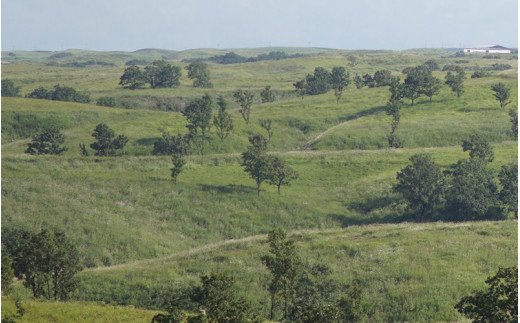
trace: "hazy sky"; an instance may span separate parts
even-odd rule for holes
[[[2,50],[56,50],[72,48],[85,48],[99,50],[134,50],[142,48],[184,49],[197,48],[225,48],[279,46],[307,46],[352,49],[401,49],[425,47],[457,47],[484,44],[499,44],[517,48],[518,31],[517,22],[517,0],[283,0],[65,0],[2,0],[1,24]]]

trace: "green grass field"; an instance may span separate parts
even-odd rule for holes
[[[295,232],[303,257],[310,262],[329,262],[338,281],[359,281],[366,291],[367,321],[450,321],[463,319],[453,309],[454,302],[474,289],[483,287],[484,279],[499,267],[516,263],[517,233],[515,221],[468,223],[397,224],[414,220],[392,188],[396,174],[414,154],[427,152],[444,168],[468,156],[459,145],[476,131],[492,143],[496,157],[489,167],[495,170],[518,159],[518,147],[513,139],[507,109],[517,107],[517,60],[508,55],[500,59],[485,59],[481,56],[449,57],[453,53],[445,50],[383,51],[346,51],[319,49],[283,49],[288,53],[305,53],[303,58],[228,65],[209,64],[214,89],[195,89],[184,74],[179,88],[126,90],[117,85],[126,60],[167,58],[184,67],[180,59],[224,54],[223,50],[179,51],[146,50],[129,53],[72,50],[61,62],[92,59],[116,64],[81,68],[47,66],[51,52],[16,52],[14,58],[3,51],[3,78],[13,79],[24,95],[40,85],[49,88],[58,83],[89,92],[94,100],[102,95],[137,102],[133,108],[113,107],[22,98],[2,98],[2,226],[29,228],[53,227],[63,229],[79,248],[86,269],[79,275],[80,286],[73,299],[155,307],[153,293],[196,281],[199,274],[215,270],[234,270],[243,291],[254,291],[249,299],[256,304],[267,303],[267,272],[260,264],[259,256],[266,251],[263,234],[276,227]],[[317,67],[346,66],[353,76],[387,68],[400,77],[403,67],[418,65],[433,57],[440,65],[455,64],[468,67],[487,66],[497,62],[514,66],[485,78],[465,80],[465,92],[459,99],[445,86],[430,104],[423,96],[412,106],[405,100],[397,133],[403,139],[404,149],[386,149],[391,119],[383,110],[389,96],[388,87],[355,89],[352,83],[338,105],[332,93],[296,98],[292,84]],[[227,98],[235,126],[233,134],[222,143],[212,128],[205,156],[191,155],[175,186],[170,179],[171,158],[151,156],[153,143],[164,132],[187,132],[185,119],[180,112],[160,111],[147,103],[159,98],[187,102],[206,93]],[[275,187],[264,184],[258,198],[254,183],[240,167],[240,154],[248,146],[247,135],[266,132],[257,124],[260,119],[273,119],[274,134],[268,150],[280,156],[301,175],[278,195]],[[80,157],[79,143],[92,144],[91,130],[101,121],[129,138],[123,157]],[[31,136],[52,123],[62,127],[68,149],[62,156],[31,156],[24,153]],[[250,124],[243,122],[231,93],[238,88],[249,88],[257,93]],[[512,89],[512,104],[501,110],[489,87],[501,81]],[[31,302],[32,311],[44,321],[65,321],[46,312],[47,303]],[[260,104],[259,91],[269,84],[280,98],[272,103]],[[81,315],[81,304],[62,305],[73,315]],[[242,55],[256,55],[272,49],[235,50]],[[129,312],[128,316],[142,321],[151,312]],[[356,66],[349,66],[348,55],[357,57]],[[87,305],[95,313],[105,311],[95,305]],[[446,72],[433,73],[442,80]]]

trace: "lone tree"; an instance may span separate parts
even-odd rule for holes
[[[293,299],[298,276],[301,271],[301,263],[293,240],[289,240],[285,231],[279,229],[273,231],[268,234],[269,251],[270,253],[261,259],[271,273],[272,277],[268,289],[271,296],[270,319],[275,321],[275,312],[277,296],[280,295],[283,301],[283,315],[282,320],[287,319],[289,312],[289,307]]]
[[[8,79],[3,79],[1,82],[1,96],[4,97],[15,97],[20,96],[20,91],[21,87],[20,86],[16,86],[12,80]]]
[[[299,177],[298,173],[284,162],[281,158],[277,157],[272,157],[270,161],[271,165],[270,166],[270,170],[269,175],[267,181],[270,184],[277,186],[278,195],[280,193],[280,187],[283,185],[290,185],[291,181],[295,180]]]
[[[499,198],[504,205],[512,212],[513,212],[516,219],[518,216],[518,164],[511,164],[502,166],[498,176],[502,189],[499,194]]]
[[[260,126],[267,131],[268,137],[267,141],[270,142],[271,138],[273,134],[272,125],[272,120],[270,119],[260,119],[259,122]]]
[[[211,88],[213,85],[210,80],[210,73],[209,68],[207,64],[202,62],[194,62],[186,66],[188,73],[188,78],[193,79],[193,87]]]
[[[251,108],[254,98],[254,93],[250,92],[251,91],[245,90],[246,91],[239,89],[241,90],[238,90],[233,93],[233,97],[234,97],[236,102],[240,105],[240,107],[239,111],[246,122],[247,123],[249,123]]]
[[[393,190],[399,193],[404,197],[408,204],[410,209],[418,212],[420,222],[424,221],[428,215],[432,215],[437,207],[442,203],[445,191],[445,178],[440,168],[433,160],[430,155],[424,154],[410,156],[411,164],[407,166],[397,173],[398,184],[394,185]]]
[[[491,90],[494,92],[493,94],[496,99],[500,103],[500,107],[503,108],[512,101],[509,100],[510,96],[510,90],[504,83],[500,82],[491,86]]]
[[[233,125],[233,121],[230,114],[226,111],[227,105],[225,100],[221,95],[217,99],[218,110],[217,114],[213,117],[213,123],[216,129],[218,137],[223,141],[232,131],[234,126]]]
[[[464,84],[465,74],[464,70],[460,69],[455,73],[452,73],[452,71],[448,71],[445,78],[445,84],[449,86],[454,93],[456,93],[457,97],[461,97],[460,96],[464,91]]]
[[[64,136],[61,132],[57,127],[50,127],[45,129],[39,134],[33,137],[26,150],[26,153],[34,155],[49,154],[60,154],[68,149],[67,147],[61,147],[65,140]]]
[[[303,100],[303,99],[307,92],[307,85],[305,79],[297,81],[293,84],[295,91],[299,97]]]
[[[396,131],[400,121],[400,106],[398,102],[389,102],[386,107],[386,113],[392,117],[391,130],[390,134],[387,137],[388,143],[390,148],[402,148],[403,146],[402,140],[396,135]]]
[[[407,75],[403,82],[402,90],[403,96],[410,99],[413,106],[415,100],[420,97],[423,93],[428,81],[431,77],[431,71],[424,65],[413,67],[407,68],[402,72]]]
[[[511,109],[508,114],[509,114],[510,118],[512,132],[515,139],[519,138],[518,137],[518,113],[516,109]]]
[[[331,76],[332,78],[331,72],[322,67],[316,67],[313,74],[308,74],[305,79],[306,87],[306,94],[313,95],[317,95],[327,93],[332,87]]]
[[[267,140],[261,135],[249,135],[249,141],[251,145],[242,155],[242,165],[247,173],[255,180],[257,188],[257,194],[259,197],[260,191],[260,185],[265,181],[269,179],[270,169],[270,161],[269,157],[266,153],[267,147]]]
[[[273,102],[277,99],[276,98],[272,90],[271,91],[271,86],[267,86],[261,91],[260,95],[262,103]]]
[[[172,65],[163,60],[155,60],[152,64],[145,67],[145,73],[150,84],[152,88],[178,87],[180,85],[181,69],[180,67]]]
[[[199,147],[199,151],[201,155],[203,155],[206,141],[206,137],[211,125],[212,115],[212,100],[210,96],[206,94],[202,97],[194,100],[189,104],[182,113],[187,119],[188,123],[186,126],[189,130],[192,135],[195,142]]]
[[[421,94],[423,94],[429,98],[429,102],[431,103],[432,101],[432,97],[435,95],[439,94],[442,84],[441,80],[431,75],[429,75],[426,79],[422,89],[421,90]]]
[[[171,170],[171,175],[173,183],[176,184],[178,175],[181,173],[185,164],[186,163],[182,153],[174,153],[172,156],[172,162],[173,166]]]
[[[518,270],[517,265],[509,268],[500,268],[495,276],[489,278],[485,281],[489,289],[475,292],[473,295],[463,297],[460,302],[455,305],[455,309],[468,318],[474,320],[474,322],[518,322]]]
[[[488,141],[487,141],[478,134],[474,132],[471,136],[469,140],[464,140],[462,144],[463,151],[469,151],[470,158],[476,158],[481,160],[485,162],[492,162],[494,158],[493,150],[491,146]]]
[[[354,83],[357,89],[359,89],[363,88],[364,84],[363,78],[361,77],[357,74],[354,77]]]
[[[119,84],[124,87],[122,88],[135,89],[142,88],[148,81],[146,73],[139,68],[141,67],[134,65],[126,68],[120,78]]]
[[[101,123],[97,125],[92,134],[96,141],[89,146],[95,150],[95,156],[111,156],[116,155],[117,151],[123,149],[128,141],[127,137],[123,135],[116,136],[114,130],[110,129],[105,123]]]
[[[335,93],[337,103],[338,103],[342,96],[344,92],[350,83],[351,82],[350,78],[350,74],[348,73],[344,67],[333,67],[330,78],[331,80],[332,87],[334,90],[334,95]]]

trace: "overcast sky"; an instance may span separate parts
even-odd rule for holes
[[[228,48],[278,46],[305,46],[350,49],[400,49],[430,47],[460,47],[484,44],[497,44],[517,48],[518,31],[517,22],[517,0],[147,0],[2,0],[1,24],[2,50],[58,50],[72,48],[103,50],[134,50],[142,48],[158,48],[179,50],[197,48]]]

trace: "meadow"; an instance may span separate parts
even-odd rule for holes
[[[226,52],[221,50],[166,51],[144,50],[130,53],[71,50],[63,59],[52,59],[52,52],[2,52],[3,78],[13,79],[24,95],[40,85],[49,88],[59,83],[90,93],[93,100],[106,95],[131,105],[113,107],[23,98],[2,98],[2,226],[38,230],[42,227],[62,228],[79,248],[85,270],[79,274],[80,287],[73,295],[74,300],[158,308],[162,292],[197,281],[198,275],[217,270],[232,271],[244,292],[254,289],[248,299],[259,306],[268,302],[267,273],[258,257],[266,253],[265,234],[276,227],[291,231],[304,258],[310,262],[324,262],[331,266],[335,280],[346,282],[356,281],[363,287],[367,321],[450,321],[462,319],[453,308],[454,302],[478,287],[499,267],[516,263],[517,221],[417,224],[400,197],[391,190],[398,171],[408,164],[411,155],[428,152],[444,170],[469,154],[462,151],[461,142],[475,132],[492,143],[496,159],[488,166],[497,172],[501,166],[517,161],[518,151],[507,112],[518,101],[517,60],[511,54],[499,59],[486,59],[479,55],[456,58],[449,50],[371,51],[346,51],[322,49],[281,48],[288,53],[302,53],[306,56],[284,60],[225,65],[209,64],[213,89],[192,88],[184,69],[180,88],[127,90],[117,84],[127,59],[151,60],[165,58],[182,67],[188,64],[181,59],[205,58]],[[489,77],[472,79],[468,70],[464,93],[459,99],[445,85],[431,103],[422,96],[413,106],[405,99],[397,134],[404,140],[404,149],[389,149],[386,138],[392,119],[383,111],[389,96],[388,87],[356,89],[352,83],[338,104],[333,93],[297,98],[292,84],[318,67],[345,66],[353,77],[385,68],[403,79],[402,68],[422,64],[432,58],[441,66],[452,63],[468,68],[485,67],[495,63],[511,64],[513,69],[492,72]],[[179,111],[187,101],[207,93],[226,97],[235,126],[232,135],[222,142],[212,130],[204,156],[190,155],[176,185],[170,179],[171,157],[151,155],[153,144],[163,132],[186,133],[186,120]],[[276,187],[263,184],[258,198],[253,180],[242,170],[240,153],[248,147],[248,134],[265,132],[257,122],[262,119],[273,119],[274,134],[268,148],[270,154],[278,155],[299,173],[300,178],[277,194]],[[79,143],[93,143],[92,131],[101,121],[130,139],[121,157],[81,157]],[[63,129],[67,151],[59,156],[33,156],[23,153],[32,136],[51,123]],[[256,94],[249,125],[242,119],[231,95],[238,88],[253,90]],[[489,88],[499,81],[511,88],[511,104],[502,110]],[[114,66],[64,67],[46,64],[50,62],[62,63],[94,59]],[[270,84],[279,99],[271,103],[259,103],[259,91]],[[40,302],[28,299],[30,312],[41,313],[42,321],[63,321],[44,314]],[[234,52],[250,56],[276,49],[239,49]],[[175,104],[168,112],[155,105],[158,100]],[[151,312],[133,313],[135,321],[143,320]],[[443,80],[445,72],[435,71],[434,75]]]

